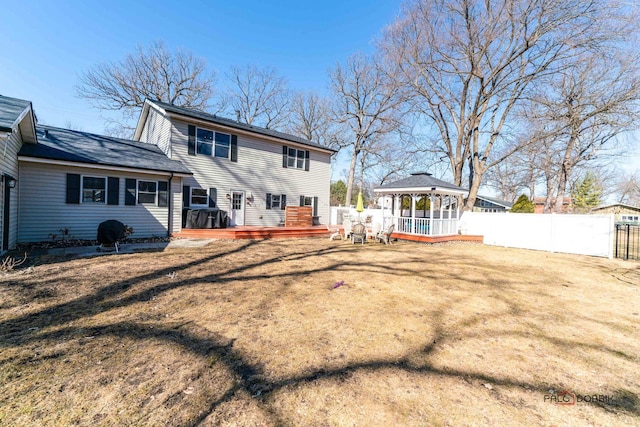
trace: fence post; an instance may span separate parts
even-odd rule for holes
[[[626,256],[625,260],[628,260],[629,258],[629,247],[631,246],[630,241],[630,224],[626,224]]]
[[[619,232],[619,224],[615,224],[615,258],[618,258],[618,254],[619,236],[618,238]]]

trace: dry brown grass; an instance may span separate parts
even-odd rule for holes
[[[205,249],[177,249],[163,252],[104,256],[90,259],[50,260],[23,274],[16,273],[0,277],[0,425],[180,425],[276,426],[467,425],[640,425],[640,285],[639,263],[466,244],[424,245],[409,243],[361,246],[318,239],[258,241],[219,241]],[[566,389],[582,395],[613,395],[613,401],[562,406],[545,401],[545,395]],[[345,285],[332,289],[339,280]]]

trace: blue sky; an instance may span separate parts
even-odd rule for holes
[[[328,86],[327,70],[357,51],[371,51],[373,39],[393,20],[400,10],[401,0],[379,0],[357,1],[350,0],[294,1],[161,1],[28,1],[0,0],[3,20],[0,29],[0,94],[30,100],[41,122],[57,126],[71,123],[85,131],[100,133],[104,131],[104,114],[76,96],[74,87],[80,74],[96,63],[118,61],[140,46],[145,46],[157,40],[163,40],[170,49],[183,47],[206,60],[209,67],[217,72],[219,82],[231,65],[273,66],[286,78],[293,89],[311,89],[323,92]]]

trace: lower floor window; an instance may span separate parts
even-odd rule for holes
[[[157,188],[157,181],[146,181],[138,180],[138,204],[156,204]]]
[[[206,189],[198,188],[191,188],[191,195],[190,206],[208,206],[208,194]]]
[[[271,197],[271,201],[270,205],[271,209],[276,209],[280,208],[280,205],[281,199],[280,195],[272,194]]]
[[[100,177],[88,177],[86,176],[82,178],[82,202],[85,203],[90,202],[101,203],[105,203],[106,183],[106,178]]]

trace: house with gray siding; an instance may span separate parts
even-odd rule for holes
[[[98,225],[105,220],[116,219],[133,228],[136,237],[165,236],[182,231],[185,210],[216,209],[228,211],[230,225],[278,226],[283,223],[286,205],[312,206],[315,221],[325,223],[329,220],[330,161],[333,150],[294,136],[155,101],[145,102],[133,141],[37,124],[30,101],[0,96],[0,173],[2,177],[0,200],[2,251],[12,248],[18,242],[45,241],[61,235],[81,239],[95,239]]]
[[[0,253],[14,246],[18,238],[18,194],[17,190],[19,170],[18,163],[18,153],[23,145],[32,145],[36,143],[35,117],[31,102],[19,99],[0,95],[0,212],[1,218],[0,237]]]
[[[277,226],[283,223],[286,205],[311,206],[316,223],[328,223],[330,208],[330,166],[333,150],[295,136],[238,122],[195,110],[179,107],[156,101],[146,100],[134,136],[134,140],[156,145],[171,159],[180,161],[194,174],[183,179],[183,209],[217,207],[228,212],[231,225]]]

